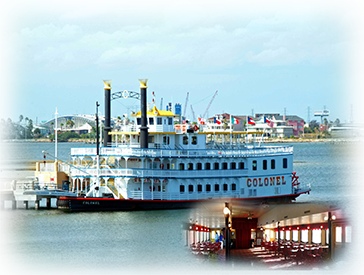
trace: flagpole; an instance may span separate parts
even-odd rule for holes
[[[232,117],[230,114],[230,149],[232,146]]]

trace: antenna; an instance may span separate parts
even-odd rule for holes
[[[160,110],[163,110],[163,98],[161,98],[160,105]]]

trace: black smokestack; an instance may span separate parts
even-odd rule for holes
[[[111,80],[104,80],[105,88],[104,86],[105,96],[105,101],[104,99],[105,105],[105,115],[104,134],[104,147],[110,147],[111,145],[111,136],[108,134],[111,130],[110,124],[111,116]]]
[[[147,83],[148,79],[139,79],[141,86],[140,85],[141,101],[141,118],[140,137],[140,148],[148,148],[148,136],[147,117],[147,95],[146,97]]]

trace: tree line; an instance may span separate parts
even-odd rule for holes
[[[3,140],[12,139],[10,140],[17,139],[32,139],[37,135],[36,131],[33,131],[34,126],[33,125],[33,121],[27,117],[24,118],[21,114],[18,121],[12,121],[10,118],[6,119],[1,118],[0,121],[0,139]]]

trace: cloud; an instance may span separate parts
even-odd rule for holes
[[[98,15],[107,13],[110,9],[105,5],[97,5],[93,4],[85,7],[82,7],[72,11],[66,13],[61,16],[61,19],[67,20],[71,19],[73,20],[78,19],[82,19],[95,16]]]
[[[233,24],[228,14],[219,17],[218,23],[212,24],[203,23],[199,25],[192,23],[201,22],[207,17],[202,14],[200,19],[195,15],[192,22],[187,20],[188,24],[180,26],[181,18],[173,19],[169,13],[167,17],[162,13],[158,13],[158,19],[150,22],[142,19],[139,25],[134,19],[131,24],[123,18],[119,20],[113,19],[111,29],[107,23],[101,22],[96,28],[92,16],[103,16],[104,8],[100,13],[92,10],[84,15],[82,23],[76,21],[77,15],[82,11],[80,9],[62,15],[60,20],[36,26],[23,28],[12,37],[17,48],[19,67],[25,62],[35,67],[56,70],[61,70],[69,68],[79,68],[92,65],[102,68],[117,68],[122,66],[130,69],[141,64],[152,66],[156,69],[168,66],[172,69],[185,66],[189,68],[222,70],[228,67],[238,67],[246,63],[253,63],[264,66],[283,66],[303,62],[317,64],[328,62],[345,52],[345,42],[336,29],[338,25],[332,23],[331,19],[311,18],[305,16],[294,18],[274,16],[260,16],[247,21],[242,20],[239,24]],[[209,16],[207,22],[213,22]],[[72,24],[65,19],[72,20]],[[148,18],[153,18],[149,13]]]

